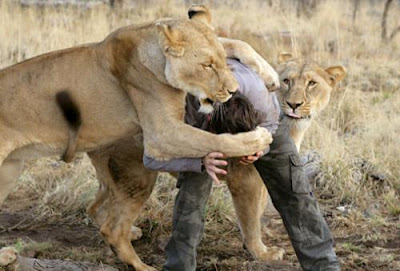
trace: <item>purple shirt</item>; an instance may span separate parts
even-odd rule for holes
[[[270,92],[267,90],[263,81],[257,74],[248,67],[237,60],[233,59],[227,59],[227,63],[231,70],[239,85],[238,91],[249,99],[249,101],[253,104],[254,108],[262,113],[263,117],[263,122],[259,126],[263,127],[267,129],[273,134],[277,130],[279,122],[280,109],[278,101],[274,92]]]
[[[239,92],[248,98],[256,110],[260,111],[263,117],[263,121],[259,126],[266,128],[273,134],[277,130],[279,122],[280,108],[275,93],[269,92],[266,88],[262,79],[253,71],[248,67],[237,60],[233,59],[227,59],[227,63],[239,84]],[[143,160],[144,166],[149,169],[160,171],[175,172],[183,172],[187,171],[198,172],[202,171],[202,158],[184,158],[172,159],[168,161],[158,161],[145,155],[144,154]],[[188,124],[201,128],[205,114],[197,112],[198,106],[191,100],[187,99],[186,113],[185,120]]]

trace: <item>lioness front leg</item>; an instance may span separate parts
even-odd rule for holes
[[[232,39],[219,37],[219,41],[223,46],[228,57],[233,58],[239,59],[239,61],[248,66],[258,74],[263,80],[265,84],[269,91],[274,91],[279,88],[279,77],[277,73],[268,62],[253,49],[250,45],[243,41],[239,40]]]
[[[267,190],[261,178],[253,165],[246,166],[238,164],[236,161],[230,164],[228,170],[227,183],[232,196],[235,209],[238,219],[244,245],[256,260],[266,261],[275,260],[282,260],[284,253],[283,249],[275,247],[266,247],[262,241],[260,220],[267,203]]]
[[[217,135],[209,133],[182,123],[171,120],[171,129],[174,131],[170,137],[159,138],[161,137],[153,138],[157,134],[148,135],[146,139],[146,132],[144,140],[146,150],[148,155],[157,159],[166,160],[176,157],[205,157],[208,153],[216,151],[223,153],[228,157],[235,157],[251,155],[266,148],[272,141],[272,137],[268,130],[262,128],[258,128],[254,131],[236,134],[223,134]]]
[[[253,131],[235,134],[223,134],[217,135],[193,127],[183,122],[183,115],[184,109],[181,103],[176,103],[180,99],[184,102],[185,93],[179,93],[179,90],[163,89],[159,90],[158,95],[162,97],[163,107],[159,102],[148,97],[144,98],[140,91],[130,86],[129,95],[137,111],[143,133],[145,150],[147,155],[158,160],[168,160],[173,158],[188,157],[205,157],[208,153],[216,151],[224,153],[228,157],[235,157],[251,155],[266,148],[272,141],[272,134],[266,129],[259,127]],[[175,104],[178,108],[174,108]]]

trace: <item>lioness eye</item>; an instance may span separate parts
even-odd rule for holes
[[[289,86],[290,84],[290,80],[286,78],[287,79],[283,79],[283,83]]]
[[[209,68],[208,69],[212,68],[212,64],[203,64],[201,65],[205,68]]]
[[[309,81],[308,85],[311,86],[315,86],[317,83],[316,82],[311,80],[312,81]]]

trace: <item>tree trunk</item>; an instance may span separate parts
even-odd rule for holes
[[[317,6],[317,1],[315,0],[299,0],[297,6],[296,14],[298,18],[299,17],[302,15],[304,15],[308,17],[312,16]]]
[[[382,29],[381,36],[382,40],[385,41],[388,39],[387,32],[387,19],[389,8],[392,2],[392,0],[387,0],[385,4],[383,13],[381,25]]]
[[[355,0],[354,3],[353,15],[352,20],[353,18],[353,24],[354,24],[356,20],[357,12],[359,11],[360,5],[360,0]]]

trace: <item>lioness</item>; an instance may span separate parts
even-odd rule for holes
[[[313,120],[327,105],[329,101],[331,93],[345,76],[347,70],[342,66],[333,66],[325,69],[321,67],[316,63],[308,60],[297,59],[293,59],[291,55],[287,53],[281,53],[280,58],[281,63],[278,66],[277,70],[280,80],[280,87],[276,92],[282,111],[285,115],[281,121],[289,123],[290,135],[299,151],[305,133],[310,126]],[[232,195],[235,209],[241,231],[243,242],[246,247],[255,259],[260,260],[276,260],[281,258],[282,254],[276,249],[267,248],[262,242],[260,218],[263,213],[267,203],[267,191],[261,177],[253,165],[245,166],[238,164],[230,164],[230,170],[227,177],[227,184]],[[245,54],[244,48],[240,48],[240,53]],[[248,55],[254,55],[254,50],[251,50]],[[231,54],[235,54],[233,48]]]
[[[125,215],[126,210],[130,210],[130,205],[136,202],[131,198],[130,191],[137,189],[138,181],[131,182],[130,179],[138,180],[142,173],[132,170],[138,167],[140,157],[131,158],[131,150],[133,144],[121,141],[122,143],[98,152],[90,153],[91,157],[96,157],[95,162],[99,163],[98,170],[98,176],[102,185],[96,199],[88,209],[89,214],[97,220],[105,232],[110,231],[111,224],[106,220],[115,221],[117,216]],[[253,166],[243,166],[235,164],[230,166],[230,172],[227,177],[227,182],[232,195],[236,213],[238,218],[244,243],[255,259],[262,260],[274,260],[281,259],[283,255],[282,250],[278,248],[267,248],[263,243],[261,237],[261,231],[260,218],[266,205],[267,191],[258,173]],[[220,39],[230,57],[234,57],[251,67],[261,75],[266,85],[272,89],[280,84],[275,80],[275,76],[268,63],[264,60],[247,44],[241,41],[226,39]],[[321,87],[330,92],[342,78],[334,74],[329,75],[330,68],[324,74],[323,69],[317,68],[317,75],[322,74],[321,78],[332,79],[329,85],[321,83]],[[302,69],[298,68],[299,75],[293,74],[293,82],[305,75],[300,73]],[[143,194],[150,193],[151,187],[143,186]],[[282,86],[278,91],[287,92],[286,86]],[[122,224],[126,229],[130,229],[130,224],[126,223]],[[309,95],[308,100],[319,95]],[[279,75],[283,75],[286,69],[282,69]],[[138,235],[134,234],[130,237],[134,238]],[[207,19],[211,17],[202,16]],[[116,239],[121,237],[115,235]],[[193,148],[197,147],[194,143]]]
[[[138,180],[142,173],[132,170],[138,167],[140,157],[131,158],[130,149],[134,145],[121,140],[121,143],[101,151],[90,153],[91,157],[96,157],[95,162],[99,163],[98,176],[102,185],[95,200],[87,211],[102,225],[103,232],[111,232],[110,227],[113,225],[106,221],[115,221],[117,216],[125,215],[126,210],[130,210],[130,205],[135,203],[129,192],[137,189],[138,181],[133,182],[129,180]],[[261,231],[260,218],[266,205],[267,191],[258,173],[253,166],[243,166],[236,164],[230,164],[230,172],[227,177],[227,182],[232,195],[236,213],[238,218],[244,244],[256,260],[273,260],[282,259],[283,251],[278,248],[267,248],[263,243],[261,237]],[[269,64],[258,55],[250,46],[243,42],[229,39],[220,40],[231,57],[236,57],[259,73],[266,84],[272,89],[280,84],[275,79],[275,74],[271,72]],[[337,72],[345,69],[338,67],[324,70],[316,65],[313,66],[315,79],[321,83],[321,90],[330,92],[344,76],[338,76]],[[293,73],[291,80],[298,85],[302,77],[309,76],[310,70],[305,74],[301,73],[304,62],[298,61],[297,73]],[[305,96],[308,102],[315,97],[315,101],[321,100],[315,93],[311,93]],[[285,82],[281,82],[281,86],[277,92],[287,93]],[[152,187],[143,186],[143,194],[150,193]],[[279,73],[281,81],[287,69],[283,68]],[[126,223],[121,224],[126,229],[130,229],[130,224]],[[315,102],[309,102],[314,109]],[[135,238],[137,234],[132,234],[131,239]],[[324,109],[319,106],[316,111]],[[280,65],[285,68],[285,62]],[[321,80],[327,80],[325,84]],[[121,237],[115,235],[116,239]],[[294,91],[298,89],[290,88]]]
[[[268,90],[273,91],[278,89],[277,94],[280,104],[285,116],[285,121],[290,122],[290,134],[295,143],[298,150],[300,150],[300,146],[306,131],[310,126],[312,121],[327,105],[329,101],[331,93],[339,82],[342,81],[346,74],[346,70],[344,66],[334,66],[323,69],[316,63],[312,61],[304,59],[296,59],[289,53],[283,52],[279,54],[279,64],[277,68],[278,75],[266,60],[264,60],[250,45],[243,41],[219,37],[219,40],[223,46],[228,57],[234,58],[238,59],[256,72],[264,81]],[[211,27],[212,16],[208,8],[203,5],[192,5],[188,12],[189,17],[195,19],[201,19]]]
[[[99,224],[101,233],[122,261],[132,266],[137,270],[154,270],[140,260],[130,243],[130,230],[133,222],[139,214],[143,204],[150,194],[157,174],[147,170],[142,165],[143,152],[162,160],[180,156],[201,157],[212,151],[222,151],[228,156],[248,155],[266,147],[271,143],[271,135],[263,129],[235,135],[226,134],[216,135],[201,131],[183,123],[185,93],[191,93],[199,98],[205,112],[212,101],[225,102],[237,90],[237,84],[225,63],[226,54],[211,28],[199,20],[185,20],[163,19],[151,23],[124,27],[110,34],[104,41],[45,54],[4,69],[0,71],[0,134],[1,138],[0,153],[0,204],[4,201],[20,174],[22,159],[53,155],[63,155],[69,143],[69,127],[56,101],[56,94],[66,89],[81,112],[81,125],[73,150],[88,153],[96,169],[101,185],[99,196],[88,211]],[[110,192],[105,204],[101,196],[104,189]]]
[[[334,255],[329,239],[330,234],[317,207],[313,196],[309,197],[311,189],[305,177],[302,173],[302,163],[295,146],[288,137],[291,127],[283,123],[276,136],[277,139],[271,148],[271,153],[263,157],[264,165],[258,164],[257,169],[262,172],[265,184],[271,185],[271,193],[275,206],[279,209],[291,238],[300,245],[293,247],[302,253],[308,253],[311,249],[306,243],[323,241],[326,245],[320,245],[323,256]],[[232,195],[244,243],[254,257],[260,260],[274,260],[282,258],[283,251],[278,248],[268,248],[263,244],[260,233],[260,216],[263,212],[265,205],[266,189],[255,167],[251,166],[245,166],[235,163],[230,163],[227,178],[227,182]],[[202,225],[198,214],[202,211],[192,211],[196,204],[192,204],[193,198],[203,203],[207,194],[205,186],[197,184],[206,181],[202,176],[190,173],[181,177],[180,183],[182,196],[178,197],[174,214],[177,220],[171,240],[167,249],[167,262],[165,267],[172,270],[181,266],[189,266],[193,269],[193,247],[200,233],[196,230]],[[330,92],[343,77],[344,68],[340,66],[329,68],[325,70],[316,65],[300,65],[297,70],[292,70],[290,75],[297,88],[290,88],[289,92],[301,92],[312,108],[315,104],[329,96]],[[238,59],[252,68],[257,72],[258,70],[254,63],[259,62],[260,56],[246,44],[239,41],[224,39],[224,44],[229,56]],[[210,12],[203,6],[196,6],[189,10],[189,17],[194,18],[198,16],[206,18],[211,22]],[[281,92],[281,104],[288,91],[287,85],[282,86],[277,92]],[[311,80],[315,80],[312,86],[320,85],[315,89],[307,86]],[[198,126],[197,117],[189,120],[194,125]],[[317,228],[324,232],[324,236],[320,236],[318,231],[312,232]],[[192,231],[189,223],[198,225]],[[257,86],[249,84],[257,91],[261,91]],[[306,80],[305,87],[301,88],[302,80]],[[317,106],[316,111],[322,110],[324,106]],[[239,65],[234,65],[234,70],[240,70]],[[254,104],[258,104],[258,100],[251,99]],[[295,213],[302,214],[304,218],[300,218]],[[302,264],[311,264],[311,258],[308,263],[302,262]],[[216,174],[211,170],[210,176]],[[301,223],[302,230],[297,226]],[[241,87],[246,84],[241,81]],[[316,89],[322,92],[317,94]],[[307,220],[315,222],[310,224]],[[296,212],[297,208],[303,209]],[[236,78],[242,78],[238,74]],[[335,261],[334,256],[330,260]],[[179,221],[190,221],[185,223]],[[294,228],[290,227],[292,222]],[[249,75],[248,80],[252,80]],[[207,160],[202,161],[207,164]]]

